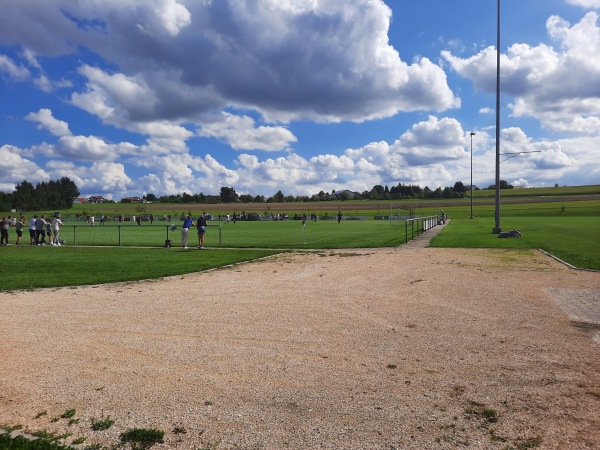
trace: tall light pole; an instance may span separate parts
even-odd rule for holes
[[[500,0],[497,0],[497,54],[496,93],[496,140],[495,183],[495,228],[493,228],[492,233],[499,234],[502,230],[500,222]]]
[[[470,132],[470,139],[471,161],[471,171],[470,192],[470,218],[473,219],[473,137],[475,134],[474,132]]]

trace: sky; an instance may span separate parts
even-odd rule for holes
[[[472,184],[483,189],[495,183],[495,141],[497,0],[2,0],[0,19],[0,191],[10,192],[24,179],[34,184],[69,176],[84,196],[100,195],[117,201],[128,196],[194,194],[218,195],[222,186],[233,187],[238,194],[297,196],[344,190],[363,192],[377,185],[413,184],[433,189],[461,183]],[[600,0],[501,0],[500,178],[520,187],[600,184]]]

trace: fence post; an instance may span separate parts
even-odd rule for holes
[[[223,246],[222,245],[222,226],[221,224],[217,225],[219,226],[219,247]]]
[[[73,228],[74,234],[74,238],[73,245],[76,246],[76,225],[74,225]]]
[[[118,225],[118,245],[120,248],[121,244],[121,225]]]

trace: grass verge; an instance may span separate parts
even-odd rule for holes
[[[503,230],[519,229],[522,234],[522,238],[500,238],[491,232],[494,224],[487,219],[456,219],[451,221],[445,230],[433,239],[431,243],[431,247],[476,248],[489,248],[542,249],[578,268],[600,270],[600,217],[530,217],[512,216],[503,220]]]
[[[255,259],[279,253],[273,250],[221,250],[217,251],[149,248],[107,248],[73,247],[4,246],[1,253],[3,260],[7,263],[0,265],[0,291],[97,284],[159,278],[206,270]]]

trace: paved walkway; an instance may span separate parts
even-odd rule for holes
[[[445,228],[446,224],[442,225],[436,225],[431,229],[419,235],[414,239],[403,245],[400,247],[415,248],[426,248],[430,243],[432,238],[438,234]]]

